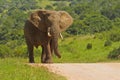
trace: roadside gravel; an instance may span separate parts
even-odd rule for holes
[[[34,63],[36,64],[29,64],[32,66],[39,66],[37,67],[43,66],[47,68],[48,68],[49,71],[60,75],[64,76],[69,80],[120,80],[120,63],[62,63],[46,64],[38,64]]]

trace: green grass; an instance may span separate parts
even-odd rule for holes
[[[77,36],[66,38],[62,41],[63,40],[59,40],[59,49],[61,53],[62,57],[63,58],[59,59],[55,56],[53,56],[53,61],[56,63],[72,63],[70,62],[79,63],[85,63],[108,62],[120,62],[120,59],[116,60],[112,60],[107,58],[109,52],[116,48],[118,48],[120,46],[120,42],[111,42],[113,43],[109,46],[106,46],[105,48],[104,44],[106,40],[106,39],[101,38],[103,39],[97,38],[96,37],[89,35],[85,35],[87,36]],[[32,67],[27,65],[26,63],[28,62],[28,58],[3,58],[5,59],[0,59],[0,80],[67,80],[63,77],[50,72],[48,72],[46,68],[42,67]],[[39,56],[41,52],[41,48],[37,49],[39,50],[35,49],[35,53],[38,53],[36,54],[35,55],[35,59],[36,63],[40,63],[40,56]],[[88,43],[91,43],[93,48],[89,49],[86,48]]]
[[[62,58],[61,59],[57,58],[54,54],[53,58],[53,62],[58,63],[72,63],[70,62],[77,63],[89,63],[104,62],[120,62],[120,59],[116,60],[110,59],[108,59],[108,54],[114,49],[119,47],[120,45],[120,41],[114,42],[111,41],[111,45],[107,46],[104,46],[104,45],[107,40],[107,39],[99,37],[97,37],[93,35],[83,35],[81,36],[73,36],[75,37],[71,36],[73,37],[64,38],[64,40],[59,39],[59,49],[62,56]],[[36,47],[34,51],[35,55],[35,62],[40,63],[41,48],[40,46],[37,50]],[[92,44],[92,48],[91,49],[87,49],[87,47],[88,43]]]
[[[107,62],[120,61],[120,60],[111,60],[107,58],[108,55],[110,51],[112,51],[114,49],[119,47],[120,46],[120,42],[112,42],[112,45],[110,46],[105,47],[104,44],[106,40],[104,39],[95,38],[93,35],[89,35],[85,36],[79,36],[66,38],[62,41],[59,42],[59,47],[62,57],[63,58],[59,59],[55,57],[54,58],[54,62],[74,62],[78,63],[81,62],[79,63],[87,62],[85,63],[92,62]],[[92,49],[88,49],[86,48],[88,43],[91,43],[92,45]]]
[[[110,46],[106,46],[106,48],[104,45],[106,41],[106,39],[104,38],[100,38],[96,37],[93,35],[87,35],[83,36],[73,36],[75,37],[71,36],[73,37],[64,38],[64,40],[59,39],[59,50],[62,56],[62,58],[61,59],[57,58],[54,54],[53,58],[53,62],[58,63],[72,63],[70,62],[75,63],[89,63],[104,62],[120,62],[120,59],[116,60],[110,59],[108,59],[108,54],[114,49],[119,47],[120,46],[120,42],[111,42],[111,45]],[[35,49],[35,53],[37,53],[35,58],[36,60],[34,61],[39,62],[40,62],[40,56],[39,56],[41,52],[40,50],[41,50],[40,46],[39,49]],[[87,49],[87,44],[90,43],[92,44],[92,49]]]
[[[16,58],[7,58],[3,59],[0,59],[0,80],[67,80],[63,77],[50,72],[48,72],[46,68],[42,67],[32,67],[27,65],[26,62],[27,62],[26,60],[28,59]]]

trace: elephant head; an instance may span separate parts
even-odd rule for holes
[[[52,40],[51,44],[52,44],[51,48],[53,49],[55,54],[59,57],[60,57],[60,55],[58,49],[58,37],[59,37],[61,32],[64,31],[72,24],[73,20],[72,18],[67,12],[63,11],[54,11],[44,10],[41,10],[37,11],[31,14],[30,19],[29,19],[31,23],[41,31],[44,32],[46,32],[46,35],[47,33],[49,38],[50,36]]]

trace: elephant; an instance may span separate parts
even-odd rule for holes
[[[52,53],[54,52],[55,55],[59,58],[61,58],[60,51],[59,53],[58,46],[58,38],[60,37],[61,33],[61,32],[65,31],[68,27],[72,25],[73,21],[73,19],[66,11],[62,11],[46,10],[37,10],[30,14],[29,20],[28,18],[26,21],[24,27],[24,34],[27,46],[28,51],[29,61],[30,63],[34,63],[35,62],[34,59],[34,52],[33,54],[34,47],[42,46],[40,47],[42,47],[41,62],[44,63],[52,63]]]

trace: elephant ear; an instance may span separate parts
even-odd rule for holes
[[[59,11],[60,15],[60,28],[61,32],[66,30],[73,22],[73,19],[72,18],[67,12],[63,11]]]
[[[45,17],[44,17],[46,14],[45,15],[46,11],[40,10],[39,11],[33,12],[30,16],[30,17],[29,21],[36,27],[41,31],[43,32],[47,32],[47,28],[45,24]]]
[[[38,12],[35,12],[30,15],[30,19],[29,19],[32,24],[36,27],[38,28],[39,27],[39,23],[41,20],[42,19],[38,16]]]

